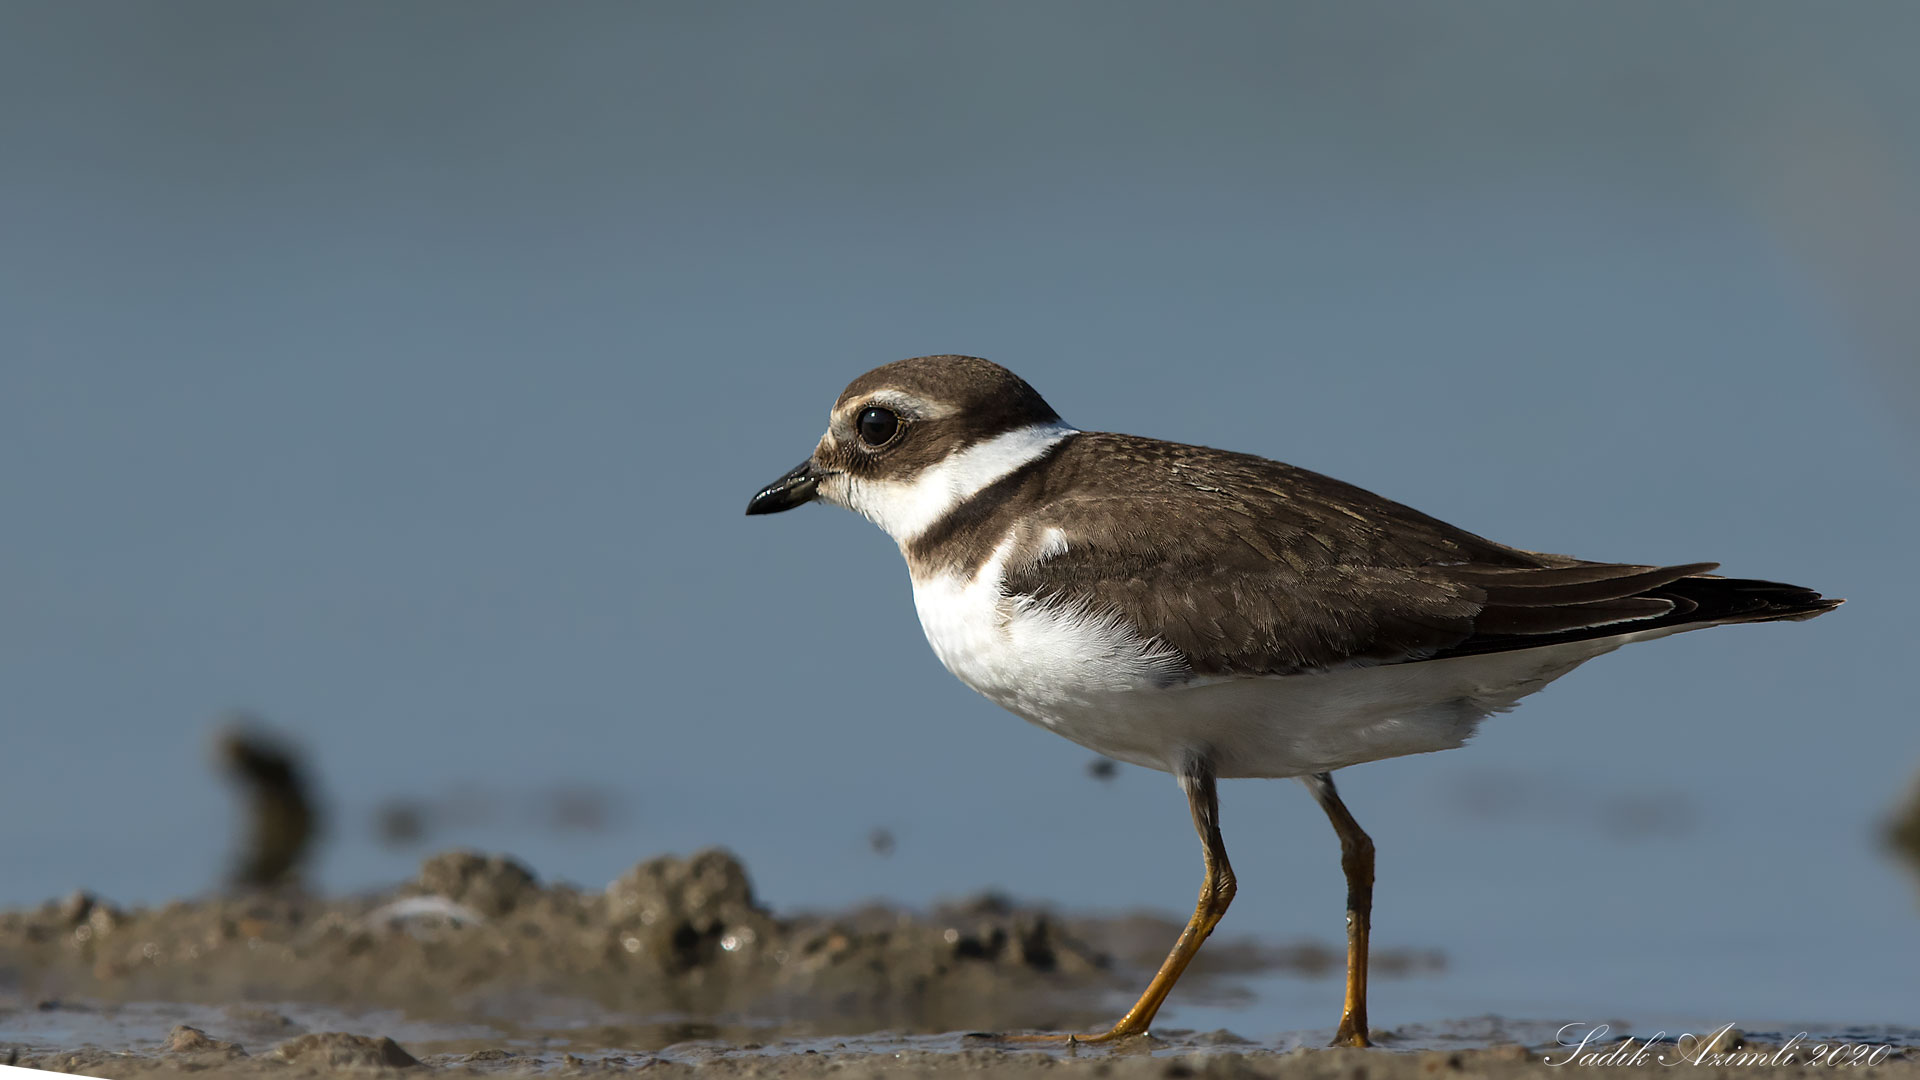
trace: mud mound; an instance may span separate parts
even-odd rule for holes
[[[668,856],[642,862],[598,892],[542,882],[512,858],[457,851],[430,857],[414,880],[381,895],[327,899],[295,892],[255,893],[126,910],[87,894],[0,916],[0,973],[10,973],[29,998],[216,1002],[296,1000],[400,1008],[414,1015],[456,1015],[485,1000],[493,1011],[510,999],[583,998],[625,1015],[773,1015],[821,1022],[831,1028],[928,1030],[1034,1021],[1038,1001],[1046,1018],[1079,1019],[1057,1002],[1083,1001],[1121,980],[1108,951],[1073,933],[1045,910],[992,901],[921,914],[877,907],[839,916],[776,917],[755,898],[746,869],[727,851],[708,850],[687,858]]]

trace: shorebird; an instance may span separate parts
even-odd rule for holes
[[[889,363],[854,379],[831,408],[828,428],[807,460],[752,496],[747,514],[777,513],[817,500],[857,511],[891,535],[904,555],[925,637],[948,671],[999,706],[1108,757],[1173,774],[1186,795],[1203,850],[1205,875],[1194,914],[1138,1002],[1105,1033],[1049,1037],[1099,1043],[1145,1033],[1178,978],[1226,911],[1237,889],[1219,826],[1216,779],[1250,777],[1299,778],[1333,822],[1347,886],[1347,984],[1335,1044],[1370,1046],[1366,1001],[1374,845],[1338,796],[1331,773],[1353,764],[1461,746],[1482,722],[1587,661],[1624,645],[1708,626],[1812,618],[1842,603],[1796,585],[1712,576],[1716,563],[1663,566],[1588,561],[1501,545],[1339,480],[1258,456],[1072,427],[1022,378],[985,359],[944,354]]]

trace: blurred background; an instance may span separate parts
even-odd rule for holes
[[[1819,622],[1701,632],[1598,660],[1484,730],[1466,751],[1350,769],[1342,790],[1380,848],[1376,943],[1446,952],[1444,973],[1375,982],[1376,1022],[1478,1015],[1912,1021],[1920,909],[1880,835],[1920,760],[1912,687],[1920,451],[1920,8],[1900,3],[1320,4],[380,3],[11,1],[0,17],[0,904],[34,903],[84,885],[122,902],[157,902],[210,889],[230,857],[235,801],[210,766],[209,732],[234,709],[252,710],[300,748],[330,816],[312,884],[341,892],[396,882],[434,847],[511,851],[542,874],[597,887],[646,855],[723,843],[741,854],[777,910],[956,896],[992,886],[1077,909],[1189,909],[1200,859],[1172,781],[1128,766],[1103,779],[1089,753],[1007,716],[945,675],[921,639],[900,558],[877,529],[837,510],[746,520],[746,497],[808,453],[841,386],[872,365],[925,352],[974,352],[1014,367],[1074,423],[1261,453],[1339,476],[1516,545],[1628,562],[1724,561],[1728,573],[1804,583],[1853,602]],[[1242,892],[1222,935],[1339,941],[1343,891],[1333,833],[1297,784],[1235,781],[1222,796]],[[1332,981],[1265,984],[1231,1023],[1244,1034],[1332,1023]],[[1176,994],[1168,1022],[1206,1022]]]

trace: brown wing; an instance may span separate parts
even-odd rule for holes
[[[1065,535],[1066,551],[1008,566],[1006,591],[1112,611],[1181,652],[1197,674],[1284,675],[1347,665],[1397,663],[1536,646],[1689,622],[1805,617],[1835,604],[1797,587],[1696,576],[1715,568],[1711,562],[1669,567],[1595,563],[1505,547],[1343,482],[1265,459],[1131,437],[1088,433],[1070,440],[1041,476],[1011,479],[996,519],[1018,512]]]

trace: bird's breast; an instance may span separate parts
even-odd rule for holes
[[[914,578],[915,605],[928,642],[945,667],[966,685],[1028,719],[1055,726],[1063,712],[1134,691],[1161,689],[1185,676],[1185,662],[1173,649],[1141,633],[1114,614],[1071,603],[1008,594],[1002,589],[1004,561],[1013,544],[1010,539],[973,575],[945,572]]]

